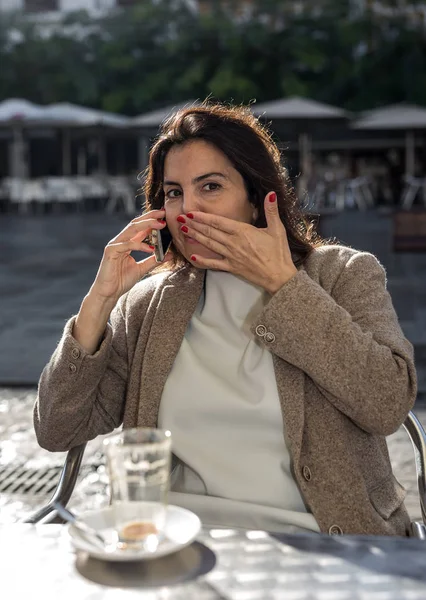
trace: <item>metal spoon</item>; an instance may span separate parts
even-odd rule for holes
[[[96,530],[77,518],[74,514],[63,506],[58,502],[55,502],[54,505],[56,512],[65,520],[73,524],[75,528],[81,532],[86,540],[106,552],[113,552],[117,550],[125,551],[128,550],[136,550],[135,545],[126,541],[122,540],[117,532],[114,532],[115,536],[114,540],[108,540],[100,533]],[[158,546],[158,539],[154,536],[148,536],[143,545],[143,549],[154,553]]]
[[[54,506],[57,513],[66,521],[73,524],[75,528],[79,530],[82,533],[86,540],[95,545],[99,548],[105,551],[112,544],[104,538],[99,532],[82,521],[78,520],[76,516],[58,502],[54,502]],[[117,542],[118,544],[118,537]]]

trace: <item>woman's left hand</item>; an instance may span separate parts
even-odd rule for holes
[[[253,283],[262,287],[271,294],[275,294],[280,288],[298,272],[293,262],[284,226],[280,218],[275,192],[267,193],[264,203],[267,227],[263,229],[257,228],[252,225],[217,215],[196,211],[183,215],[186,222],[181,229],[187,235],[224,258],[222,259],[205,258],[194,253],[191,257],[191,262],[202,268],[225,271],[238,275]]]

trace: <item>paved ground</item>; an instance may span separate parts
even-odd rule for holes
[[[27,468],[39,469],[62,464],[64,457],[64,453],[49,453],[38,447],[32,427],[32,409],[36,391],[0,388],[0,523],[10,523],[26,517],[44,503],[42,500],[26,496],[1,493],[2,467],[24,463]],[[407,490],[406,506],[413,520],[421,520],[413,449],[405,431],[402,427],[398,432],[388,438],[388,444],[395,475]],[[70,505],[76,513],[97,508],[105,503],[105,472],[101,466],[97,472],[91,472],[77,487],[73,495]],[[88,444],[85,454],[85,465],[93,464],[100,446],[100,437]],[[426,427],[426,404],[420,404],[414,409],[417,415]]]
[[[51,355],[60,336],[65,320],[77,311],[81,301],[94,279],[104,246],[128,221],[123,215],[80,214],[34,216],[0,215],[0,385],[35,384],[43,367]],[[391,219],[374,211],[364,213],[349,211],[333,217],[324,217],[321,222],[322,233],[326,236],[335,236],[343,242],[356,248],[370,251],[377,255],[387,270],[389,288],[403,328],[407,336],[416,346],[421,391],[426,392],[426,254],[393,254]]]
[[[95,277],[104,246],[126,223],[126,219],[119,216],[110,217],[94,214],[49,215],[38,217],[0,216],[0,382],[4,384],[32,384],[37,382],[41,371],[53,351],[60,336],[66,319],[77,312],[81,301]]]

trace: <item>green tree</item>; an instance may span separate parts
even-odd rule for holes
[[[356,13],[350,0],[306,0],[298,5],[303,10],[294,11],[294,4],[280,0],[254,0],[250,18],[244,18],[235,0],[211,2],[211,9],[200,15],[190,10],[185,0],[157,0],[138,4],[132,9],[118,10],[95,22],[85,13],[70,14],[50,36],[33,22],[13,16],[0,22],[0,98],[21,97],[40,103],[68,101],[129,114],[136,114],[176,102],[211,96],[222,100],[247,103],[255,99],[260,102],[291,95],[301,95],[357,110],[402,100],[426,104],[426,42],[424,26],[394,13],[380,17],[371,11]]]

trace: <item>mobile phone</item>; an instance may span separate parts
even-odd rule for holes
[[[162,262],[166,253],[170,246],[172,241],[172,237],[169,230],[167,226],[160,230],[153,229],[151,233],[151,243],[154,247],[154,251],[155,257],[157,262]]]

